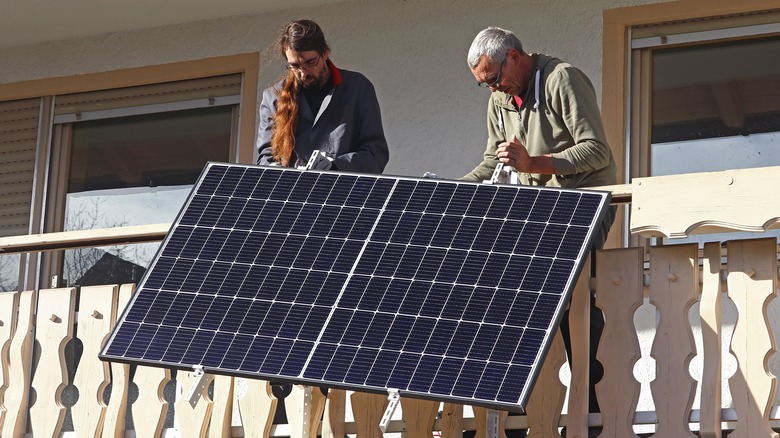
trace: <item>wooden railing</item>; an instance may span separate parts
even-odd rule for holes
[[[527,429],[531,437],[558,437],[560,426],[567,426],[567,437],[588,436],[588,427],[602,427],[601,437],[657,436],[662,437],[722,436],[723,430],[731,430],[730,437],[778,437],[772,428],[780,424],[773,356],[777,334],[774,299],[778,289],[778,247],[775,237],[719,243],[671,245],[603,250],[597,253],[595,279],[582,275],[573,293],[570,316],[574,349],[570,377],[561,383],[561,368],[568,370],[560,336],[556,337],[527,406],[527,416],[499,416],[503,430]],[[326,396],[319,390],[296,386],[283,401],[276,401],[266,381],[217,376],[194,407],[180,397],[194,378],[190,372],[100,362],[96,355],[119,312],[132,295],[132,284],[0,293],[0,437],[26,436],[251,437],[285,436],[306,437],[380,436],[379,421],[388,400],[385,395],[330,390]],[[487,410],[404,398],[387,432],[403,432],[409,437],[460,436],[464,430],[475,430],[478,438],[487,436]],[[683,222],[655,226],[633,221],[631,227],[669,235],[676,229],[691,230],[694,223],[732,229],[747,229],[755,225],[740,225],[738,216],[725,216],[724,209],[741,208],[746,221],[766,229],[780,216],[780,199],[771,187],[763,192],[774,205],[761,218],[737,199],[723,200],[723,194],[696,194],[710,198],[711,211],[700,212],[707,220],[686,216]],[[607,321],[598,352],[605,376],[596,387],[602,414],[587,412],[588,296],[592,288]],[[661,178],[635,181],[632,209],[657,209],[682,192],[653,201],[652,186],[665,187]],[[272,424],[277,402],[286,404],[288,424]],[[696,185],[696,175],[679,182],[679,192]],[[62,395],[74,386],[79,392],[74,405]],[[727,182],[728,191],[744,180],[744,173]],[[81,352],[77,360],[65,360],[68,349]],[[667,208],[667,217],[676,214]]]

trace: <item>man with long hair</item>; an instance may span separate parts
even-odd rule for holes
[[[324,152],[330,160],[328,168],[334,170],[369,173],[382,173],[389,158],[389,152],[383,129],[379,105],[372,83],[360,73],[337,68],[329,58],[330,50],[320,26],[310,20],[297,20],[286,24],[273,47],[287,62],[287,73],[284,78],[264,91],[260,108],[260,124],[257,141],[259,155],[258,164],[275,164],[288,167],[305,165],[314,151]]]

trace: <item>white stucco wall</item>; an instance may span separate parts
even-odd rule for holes
[[[280,26],[291,19],[310,18],[321,24],[332,49],[331,57],[338,66],[363,72],[375,84],[382,109],[384,124],[391,151],[391,160],[386,170],[388,174],[420,176],[427,170],[451,178],[462,176],[480,161],[486,142],[485,111],[489,91],[477,87],[465,63],[466,52],[475,34],[490,24],[514,30],[528,51],[555,55],[583,69],[590,76],[600,96],[601,81],[602,10],[610,8],[653,2],[646,0],[600,0],[596,1],[540,0],[350,0],[330,5],[241,16],[20,47],[0,51],[0,83],[64,76],[265,50],[270,46]],[[283,71],[283,64],[264,57],[261,61],[260,89],[271,84]]]

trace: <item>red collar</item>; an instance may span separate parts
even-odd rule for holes
[[[342,81],[342,76],[341,78],[340,70],[334,65],[330,59],[329,58],[326,62],[329,69],[330,70],[333,81],[334,87],[340,85]]]

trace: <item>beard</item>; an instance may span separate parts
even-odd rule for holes
[[[306,89],[314,89],[321,86],[319,78],[315,75],[308,75],[302,79],[297,78],[299,86],[300,86]]]

